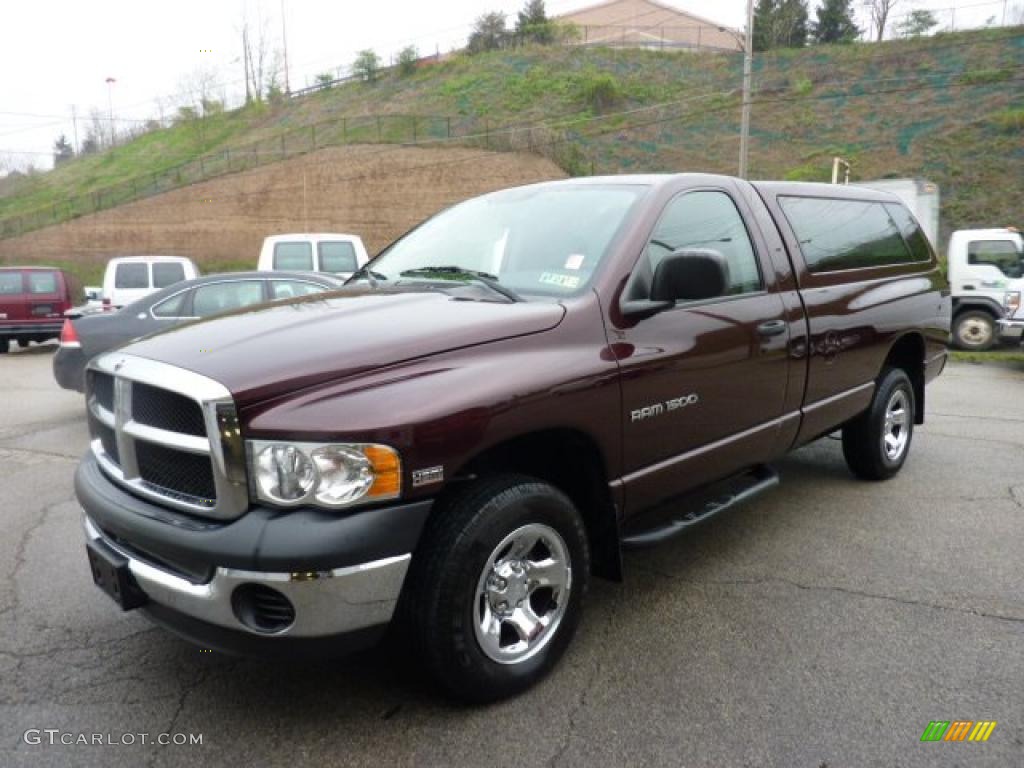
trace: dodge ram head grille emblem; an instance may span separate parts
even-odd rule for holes
[[[690,406],[698,404],[700,398],[695,392],[681,397],[668,400],[662,403],[657,403],[631,411],[631,421],[635,422],[644,420],[658,416]]]

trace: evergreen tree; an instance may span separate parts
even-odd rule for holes
[[[515,31],[517,38],[521,41],[530,41],[543,44],[550,43],[554,37],[552,24],[546,15],[544,0],[527,0],[523,10],[518,11]]]
[[[809,16],[807,0],[782,0],[777,5],[777,47],[801,48],[806,46],[808,35],[808,22]]]
[[[753,46],[756,51],[762,51],[784,47],[802,47],[806,45],[808,34],[808,10],[806,0],[758,0],[755,10]]]
[[[817,9],[817,19],[813,26],[812,34],[815,42],[819,44],[840,43],[847,43],[855,41],[860,36],[860,30],[855,23],[852,5],[852,0],[825,0]]]
[[[54,166],[59,165],[73,158],[74,154],[73,148],[67,140],[64,134],[61,134],[54,144]]]
[[[508,39],[505,14],[500,12],[488,12],[479,17],[475,22],[468,41],[468,51],[473,54],[491,50],[497,50],[505,47]]]
[[[758,51],[765,51],[773,47],[774,39],[772,33],[774,22],[774,13],[777,4],[776,0],[758,0],[755,9],[753,27],[753,50]]]

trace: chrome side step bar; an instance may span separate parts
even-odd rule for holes
[[[637,549],[655,545],[681,534],[699,524],[725,510],[738,505],[778,485],[779,477],[776,471],[765,464],[729,479],[713,484],[702,491],[661,504],[653,514],[660,519],[659,523],[635,533],[623,535],[620,542],[623,549]]]

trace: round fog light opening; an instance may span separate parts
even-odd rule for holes
[[[232,607],[236,617],[247,628],[260,633],[274,633],[282,631],[291,626],[295,620],[295,608],[289,599],[282,593],[265,585],[249,583],[241,585],[234,590],[231,597]]]

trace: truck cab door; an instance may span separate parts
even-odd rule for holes
[[[625,301],[649,299],[650,281],[661,258],[678,249],[702,249],[720,252],[728,264],[729,279],[724,295],[701,301],[681,302],[655,315],[626,323],[616,332],[623,401],[622,424],[626,515],[634,514],[660,501],[774,457],[777,451],[789,377],[790,316],[779,292],[768,252],[739,188],[699,188],[683,191],[666,204],[624,289]]]
[[[1019,235],[1008,237],[990,236],[969,239],[966,244],[966,263],[956,274],[953,287],[954,295],[971,296],[983,296],[991,299],[1001,305],[1006,291],[1017,286],[1024,275],[1024,257],[1019,244]]]

